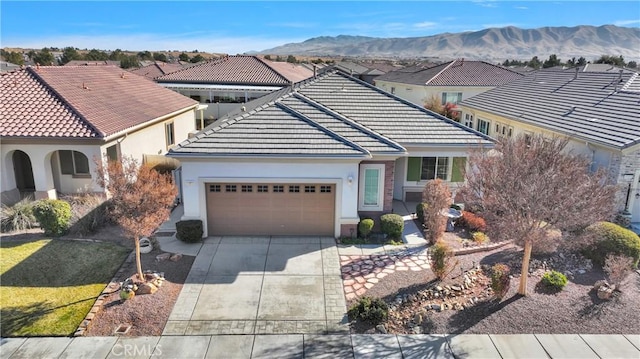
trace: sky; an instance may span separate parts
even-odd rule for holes
[[[82,49],[171,51],[200,51],[235,54],[262,50],[319,36],[356,35],[376,37],[417,37],[449,32],[475,31],[493,27],[515,26],[525,28],[552,26],[602,25],[611,24],[628,27],[640,27],[640,1],[517,1],[495,0],[439,1],[199,1],[192,2],[180,1],[112,1],[52,1],[42,2],[1,0],[0,5],[0,46],[30,48],[73,46]]]

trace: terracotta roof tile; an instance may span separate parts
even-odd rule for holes
[[[1,75],[0,110],[0,136],[67,137],[99,138],[105,137],[197,104],[195,101],[153,83],[140,76],[129,74],[116,67],[110,66],[51,66],[53,67],[28,68]]]
[[[147,78],[152,80],[165,75],[173,72],[178,71],[184,68],[181,64],[175,64],[160,62],[156,62],[140,68],[133,69],[129,72],[134,73],[143,76]]]

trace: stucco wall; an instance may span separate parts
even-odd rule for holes
[[[386,161],[364,161],[359,165],[370,164],[383,164],[385,173],[384,174],[383,208],[381,212],[365,211],[359,211],[359,216],[362,218],[373,218],[376,224],[378,224],[381,215],[387,213],[391,213],[393,208],[393,195],[394,189],[395,167],[395,160],[390,160]]]
[[[301,183],[331,183],[336,185],[335,236],[350,235],[340,231],[346,231],[359,221],[357,208],[358,200],[358,161],[304,160],[276,160],[266,159],[261,161],[251,160],[226,159],[212,160],[191,160],[181,159],[184,213],[183,219],[202,219],[206,232],[207,224],[205,183],[220,181],[234,182],[239,183],[260,181],[266,183],[286,182]],[[352,178],[351,185],[347,179]]]
[[[388,92],[391,92],[391,88],[395,87],[394,95],[413,103],[422,107],[429,98],[434,95],[441,100],[443,92],[461,92],[463,100],[494,88],[492,87],[460,86],[425,86],[410,84],[399,83],[395,82],[383,81],[376,79],[374,84],[378,87]]]

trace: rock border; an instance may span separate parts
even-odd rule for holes
[[[478,246],[464,248],[453,250],[454,256],[471,254],[485,251],[489,251],[500,248],[512,242],[510,239],[506,241]]]

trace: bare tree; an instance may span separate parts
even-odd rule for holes
[[[428,230],[428,235],[430,243],[434,244],[441,238],[445,231],[447,222],[447,217],[442,213],[449,208],[451,201],[451,193],[447,185],[440,179],[436,179],[427,181],[422,196],[425,203],[424,210],[424,223]]]
[[[512,239],[524,246],[524,253],[518,294],[527,295],[527,279],[529,264],[533,243],[544,240],[548,229],[558,229],[565,233],[576,232],[595,222],[610,217],[613,212],[613,198],[616,187],[608,184],[604,171],[590,172],[590,160],[565,151],[568,139],[546,138],[540,134],[499,141],[493,151],[474,150],[470,157],[470,170],[466,174],[466,183],[462,192],[466,202],[478,205],[482,210],[482,215],[487,221],[489,236],[496,239]]]
[[[169,217],[171,206],[174,202],[177,193],[177,189],[172,180],[171,175],[159,173],[148,165],[139,165],[137,161],[131,157],[124,157],[122,162],[110,161],[105,157],[104,161],[97,160],[97,182],[101,187],[105,188],[110,196],[111,206],[109,214],[116,223],[121,226],[127,235],[133,239],[135,244],[137,272],[139,280],[144,280],[140,259],[140,247],[139,242],[140,238],[150,236],[157,227]]]

